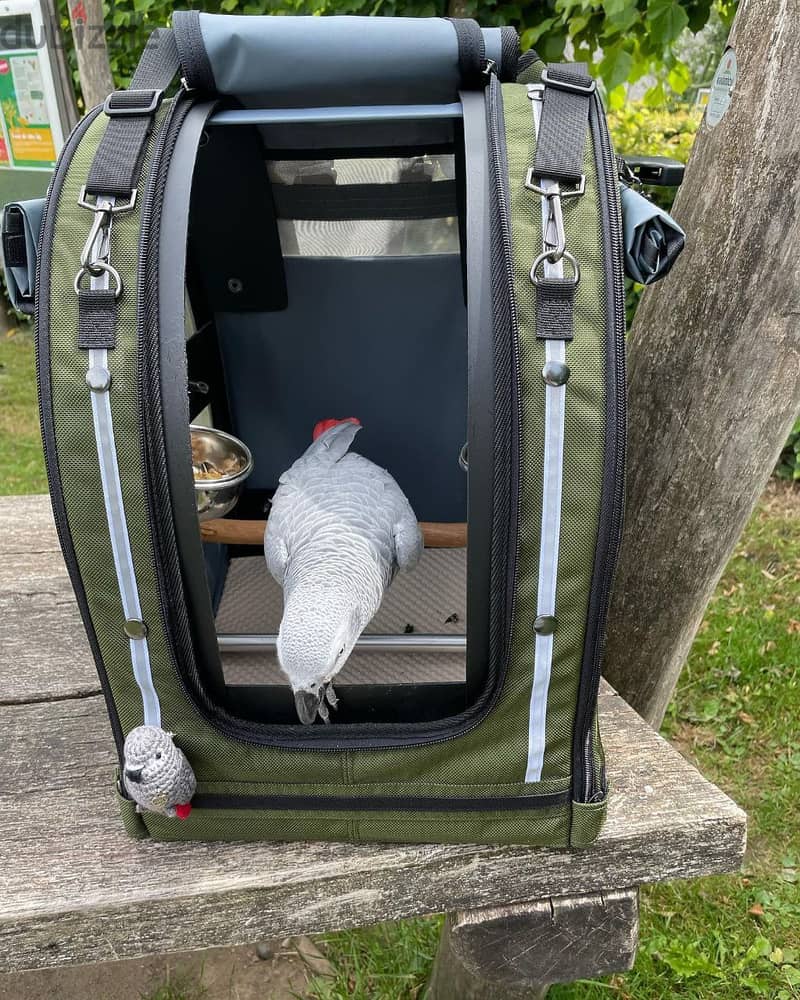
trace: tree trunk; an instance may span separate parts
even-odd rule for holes
[[[768,478],[800,406],[800,130],[796,125],[800,98],[800,23],[797,0],[741,0],[729,42],[738,58],[739,72],[728,113],[716,127],[702,126],[673,212],[687,232],[687,248],[668,278],[644,294],[629,345],[629,438],[626,523],[609,622],[606,675],[623,696],[653,725],[659,725],[709,599]]]
[[[76,51],[80,84],[86,110],[104,102],[105,98],[115,89],[109,62],[103,15],[102,0],[71,0],[69,11],[71,29]]]

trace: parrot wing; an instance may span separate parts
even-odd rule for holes
[[[264,542],[264,551],[268,570],[279,585],[283,586],[289,555],[285,538],[280,529],[281,525],[278,518],[270,518],[267,523]]]
[[[389,475],[387,486],[394,493],[395,515],[392,531],[397,566],[402,570],[412,570],[418,562],[422,553],[424,545],[422,534],[415,514],[407,498],[393,478]]]

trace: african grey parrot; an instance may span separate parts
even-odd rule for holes
[[[174,743],[172,734],[156,726],[142,725],[131,730],[125,740],[123,751],[123,785],[128,794],[137,804],[137,809],[160,813],[169,817],[186,818],[191,810],[190,802],[196,790],[196,781],[194,773],[184,753]]]
[[[361,424],[353,418],[342,421],[322,421],[315,427],[313,443],[280,479],[274,496],[265,537],[265,553],[268,571],[283,588],[284,608],[277,641],[278,661],[291,685],[300,722],[312,724],[318,715],[329,722],[328,705],[335,708],[337,701],[331,682],[344,665],[362,631],[373,618],[397,570],[414,568],[424,545],[414,510],[393,477],[384,469],[348,450]]]

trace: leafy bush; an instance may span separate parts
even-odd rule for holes
[[[799,416],[780,456],[775,472],[778,477],[789,481],[800,482],[800,418]]]
[[[609,125],[616,152],[621,155],[658,155],[670,157],[683,163],[687,162],[702,117],[699,109],[683,104],[668,108],[653,109],[643,101],[629,103],[609,112]],[[644,287],[626,278],[626,311],[628,325],[632,323]],[[654,202],[667,211],[671,208],[677,189],[672,187],[652,187],[647,190]]]

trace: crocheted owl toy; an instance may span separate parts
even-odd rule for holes
[[[137,804],[137,811],[151,811],[173,818],[185,819],[191,811],[190,801],[196,791],[196,781],[194,773],[185,755],[173,742],[173,734],[155,726],[143,725],[131,730],[125,741],[123,751],[124,760],[123,779],[125,790]]]

